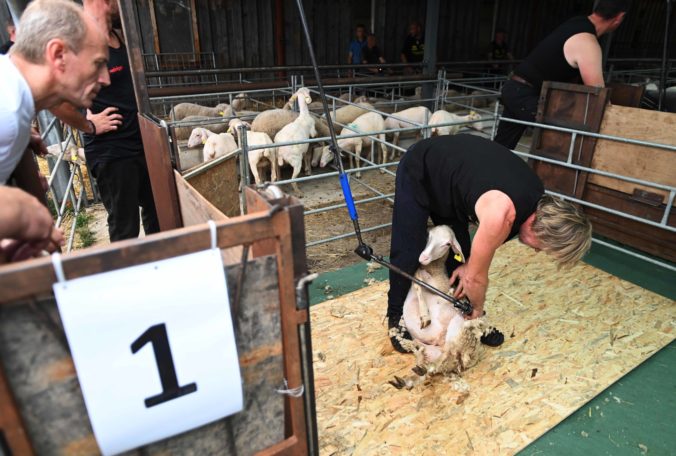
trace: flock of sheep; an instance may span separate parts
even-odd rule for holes
[[[283,108],[271,109],[261,112],[244,110],[250,100],[246,94],[237,95],[231,105],[223,103],[213,107],[207,107],[192,103],[181,103],[174,106],[170,114],[171,120],[187,123],[201,122],[206,123],[225,118],[230,118],[229,122],[217,122],[210,124],[209,128],[177,126],[174,131],[177,140],[187,140],[188,148],[202,147],[202,162],[236,153],[239,148],[239,128],[245,127],[247,143],[249,147],[269,146],[248,151],[249,166],[257,185],[267,180],[267,173],[269,169],[271,183],[280,179],[280,167],[287,165],[293,169],[291,179],[298,178],[304,166],[307,175],[311,175],[312,167],[324,167],[334,159],[333,153],[328,146],[312,147],[307,141],[312,138],[325,138],[330,135],[325,117],[314,114],[309,109],[318,107],[318,102],[313,103],[310,90],[303,87],[293,94]],[[419,140],[421,126],[430,128],[430,135],[455,135],[464,125],[479,130],[483,129],[480,115],[473,111],[463,116],[441,109],[433,113],[425,106],[412,107],[383,117],[365,97],[360,97],[352,104],[346,105],[330,113],[337,128],[342,127],[338,141],[339,149],[347,153],[352,168],[359,168],[363,149],[369,147],[380,148],[380,157],[375,161],[384,164],[388,162],[388,148],[386,142],[386,131],[410,128],[416,131]],[[398,145],[400,135],[399,131],[388,133],[394,145]],[[293,182],[293,189],[300,194],[297,184]],[[297,101],[298,112],[291,110]],[[253,119],[249,124],[244,118]]]

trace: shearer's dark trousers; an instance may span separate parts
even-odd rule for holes
[[[503,86],[501,96],[501,100],[504,107],[502,116],[519,120],[534,122],[536,117],[539,95],[536,89],[529,86],[513,80],[508,80]],[[504,121],[500,121],[494,141],[512,150],[516,147],[523,133],[527,127],[522,125]]]
[[[434,225],[448,225],[452,228],[461,247],[465,258],[469,258],[471,245],[467,223],[462,223],[436,215],[432,209],[422,206],[416,201],[414,192],[416,187],[411,181],[406,170],[407,157],[409,156],[408,151],[401,160],[397,170],[395,188],[395,197],[392,226],[390,260],[393,264],[408,273],[413,275],[419,266],[418,260],[427,243],[427,235],[428,219],[431,218]],[[391,320],[398,320],[403,312],[403,306],[411,284],[409,280],[390,270],[387,315]],[[450,254],[446,264],[449,274],[460,265]],[[445,292],[449,290],[440,290]]]
[[[98,164],[92,172],[96,180],[101,198],[108,214],[108,229],[111,242],[138,237],[140,229],[140,219],[142,219],[145,233],[150,234],[159,232],[159,226],[146,163],[144,155],[140,155],[136,157],[124,158]],[[141,210],[142,216],[139,215],[139,206]]]

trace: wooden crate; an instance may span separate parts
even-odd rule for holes
[[[63,257],[64,274],[70,279],[204,250],[210,247],[210,232],[202,222],[211,218],[218,220],[218,245],[225,253],[239,246],[239,255],[235,264],[225,265],[244,389],[245,409],[238,414],[189,432],[145,446],[128,454],[174,455],[193,454],[314,454],[317,440],[307,295],[304,290],[296,291],[296,278],[306,274],[303,226],[297,223],[297,215],[302,208],[296,199],[287,197],[270,203],[252,189],[246,189],[255,211],[245,216],[229,219],[220,214],[179,176],[178,196],[188,227],[81,251]],[[99,454],[52,293],[52,284],[56,279],[49,257],[0,267],[0,397],[0,452],[19,455],[44,454]],[[303,384],[306,392],[299,398],[279,395],[275,390],[284,385],[284,378],[291,389]],[[302,239],[302,248],[297,251],[298,239]]]
[[[672,145],[676,143],[676,114],[664,113],[608,104],[611,89],[547,82],[543,85],[537,117],[538,122],[568,128]],[[667,204],[668,192],[607,177],[572,169],[560,165],[531,160],[533,168],[543,181],[547,189],[615,210],[657,222],[661,221]],[[672,151],[580,136],[579,134],[573,147],[571,163],[670,186],[676,186],[676,153]],[[596,233],[651,254],[676,262],[676,233],[590,207],[583,207],[592,221]],[[565,162],[569,157],[571,138],[569,133],[537,128],[530,153]],[[668,218],[668,226],[676,226],[676,211],[672,208]]]

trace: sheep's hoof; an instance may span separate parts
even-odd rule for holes
[[[405,380],[395,375],[394,380],[390,380],[388,383],[395,387],[395,388],[400,390],[408,386]]]
[[[424,329],[425,328],[431,324],[431,319],[428,317],[421,317],[420,320],[420,329]]]
[[[416,374],[421,377],[427,374],[427,370],[425,367],[416,365],[412,369],[412,371]]]
[[[357,172],[356,174],[355,172],[355,177],[357,178],[361,178],[362,175],[361,172]]]

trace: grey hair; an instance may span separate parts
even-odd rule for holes
[[[47,44],[54,39],[61,39],[72,52],[79,53],[83,46],[87,32],[87,28],[82,7],[71,0],[33,0],[25,10],[20,19],[17,30],[16,41],[11,50],[12,54],[18,54],[30,62],[38,64],[43,63]]]

